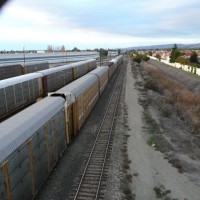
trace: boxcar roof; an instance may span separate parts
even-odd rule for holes
[[[0,64],[0,68],[6,67],[10,68],[8,67],[22,67],[22,65],[20,64]]]
[[[68,69],[70,70],[72,68],[72,64],[68,64],[70,65],[64,65],[57,67],[52,68],[39,71],[37,71],[43,75],[43,76],[55,73],[61,71]]]
[[[87,60],[86,60],[78,62],[72,63],[73,64],[84,64],[88,63],[93,62],[95,61],[96,63],[96,59],[89,59]]]
[[[62,109],[65,101],[63,98],[59,97],[47,97],[32,106],[31,106],[10,118],[0,124],[0,163],[6,159],[13,151],[26,141],[38,130],[60,110]]]
[[[33,62],[29,62],[22,65],[24,66],[28,66],[33,65],[37,64],[35,65],[40,64],[50,64],[46,61],[31,61]]]
[[[93,62],[96,62],[96,59],[89,59],[87,60],[78,62],[72,63],[73,67],[80,67],[81,65]]]
[[[30,80],[41,77],[41,74],[37,73],[29,73],[31,74],[27,74],[14,77],[6,79],[0,81],[0,89],[3,88],[7,87],[20,83]]]
[[[65,65],[63,65],[61,66],[48,69],[39,71],[41,73],[45,76],[46,75],[47,75],[60,71],[68,69],[70,70],[71,68],[80,66],[80,65],[88,63],[93,61],[97,61],[94,59],[89,59],[89,60],[77,62]]]
[[[53,95],[58,94],[63,94],[66,98],[68,101],[68,103],[70,103],[74,101],[74,99],[81,95],[84,91],[88,89],[88,87],[95,83],[98,79],[98,77],[94,74],[87,74],[85,75],[71,83],[53,93]]]
[[[88,73],[91,74],[95,74],[99,77],[100,77],[107,72],[108,74],[108,67],[106,66],[98,66],[98,67],[90,72]]]
[[[115,58],[109,61],[110,62],[116,63],[116,62],[124,56],[120,55]]]

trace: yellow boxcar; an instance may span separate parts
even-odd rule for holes
[[[77,134],[86,119],[99,98],[100,93],[99,88],[99,81],[98,77],[94,74],[88,74],[84,76],[71,83],[55,92],[55,93],[51,94],[51,96],[63,96],[66,100],[65,107],[67,128],[67,132],[68,144],[71,140],[72,136]]]
[[[109,77],[109,68],[106,66],[100,66],[98,67],[94,70],[89,73],[90,74],[94,74],[98,77],[99,81],[99,85],[100,95],[102,94],[104,90],[108,83]]]

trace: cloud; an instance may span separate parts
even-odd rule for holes
[[[71,43],[71,46],[80,44],[81,47],[94,46],[107,46],[111,45],[111,47],[149,44],[156,43],[171,42],[176,40],[185,42],[190,41],[197,41],[200,35],[199,26],[197,22],[200,16],[200,3],[196,0],[164,0],[160,1],[154,0],[100,0],[75,0],[71,1],[61,0],[57,1],[49,0],[45,0],[41,1],[37,0],[13,0],[4,7],[0,16],[0,29],[1,35],[0,42],[7,41],[7,42],[16,40],[24,43],[29,43],[33,41],[38,44],[43,43],[54,44],[58,43],[62,44]]]

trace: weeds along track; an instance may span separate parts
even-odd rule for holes
[[[73,191],[75,191],[70,195],[70,199],[75,199],[73,200],[79,199],[83,200],[94,199],[103,199],[103,193],[105,186],[106,179],[108,168],[108,164],[107,160],[111,153],[112,145],[112,138],[114,123],[116,119],[116,114],[117,108],[121,93],[124,77],[124,63],[121,68],[118,74],[117,80],[115,84],[114,89],[111,96],[109,101],[103,118],[100,124],[96,138],[88,159],[83,173],[79,183],[75,187]]]

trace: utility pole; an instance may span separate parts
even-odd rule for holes
[[[67,49],[65,49],[66,53],[66,64],[67,62]]]
[[[23,53],[24,63],[25,65],[25,45],[23,45]]]
[[[101,65],[101,61],[102,63],[101,58],[101,52],[99,51],[100,63],[100,67]]]

